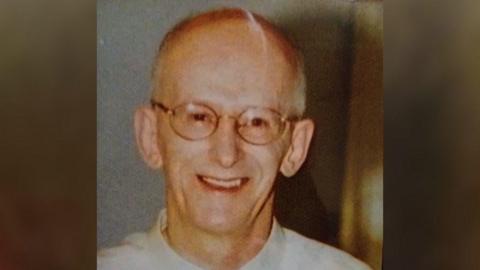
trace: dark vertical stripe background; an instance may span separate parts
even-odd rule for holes
[[[52,0],[46,1],[6,1],[0,2],[0,184],[0,270],[44,269],[95,269],[96,242],[95,225],[96,185],[96,24],[95,1]]]

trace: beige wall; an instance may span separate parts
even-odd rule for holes
[[[343,188],[343,199],[340,238],[340,246],[377,269],[381,269],[383,233],[383,3],[376,1],[363,1],[355,3],[354,12],[354,51],[350,101],[349,106],[347,145],[345,172],[345,182]]]

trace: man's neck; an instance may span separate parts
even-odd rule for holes
[[[194,264],[209,269],[238,269],[254,258],[258,254],[265,244],[269,237],[272,225],[272,209],[264,213],[260,213],[268,216],[270,218],[258,218],[256,222],[250,227],[234,233],[226,233],[218,234],[201,230],[192,226],[176,225],[174,220],[171,221],[167,220],[167,227],[161,232],[168,243],[178,254]]]

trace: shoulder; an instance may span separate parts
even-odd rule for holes
[[[153,269],[152,264],[151,257],[146,247],[146,233],[136,233],[129,236],[123,241],[121,245],[114,247],[100,250],[97,254],[97,269],[102,270],[129,270],[138,268],[147,270]]]
[[[317,269],[340,270],[372,270],[364,263],[345,252],[336,248],[312,239],[307,238],[291,230],[284,228],[286,244],[286,252],[288,259],[287,263],[288,263],[295,267],[291,269]],[[299,268],[298,266],[303,266]]]

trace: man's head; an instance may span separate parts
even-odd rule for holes
[[[288,177],[296,173],[304,161],[313,132],[313,122],[309,120],[299,120],[305,108],[305,86],[301,56],[293,45],[272,25],[261,17],[240,9],[223,9],[202,14],[179,24],[167,35],[160,48],[153,72],[153,88],[152,99],[157,106],[143,106],[136,112],[135,121],[137,140],[141,153],[151,168],[163,170],[166,181],[168,217],[185,226],[213,233],[228,233],[252,229],[260,224],[269,224],[272,214],[274,181],[279,171]]]

